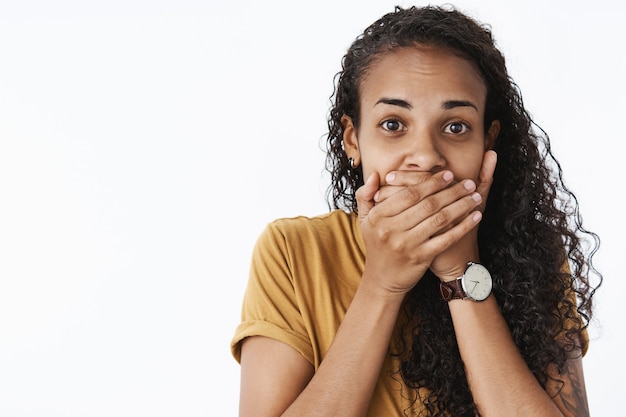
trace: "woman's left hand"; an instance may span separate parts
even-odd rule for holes
[[[443,281],[450,281],[456,279],[462,275],[469,261],[479,262],[477,235],[478,228],[474,228],[465,236],[446,250],[434,258],[430,266],[430,270]],[[476,192],[481,195],[482,201],[477,209],[482,213],[485,208],[487,199],[493,180],[493,176],[498,158],[494,151],[490,150],[484,153],[483,160],[476,184]],[[424,178],[424,172],[402,171],[402,175],[396,175],[397,180],[393,183],[381,187],[375,199],[377,203],[383,201],[403,187],[421,182]],[[474,216],[477,213],[469,213]]]

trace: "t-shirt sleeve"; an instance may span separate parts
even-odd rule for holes
[[[567,306],[573,306],[574,310],[573,312],[573,318],[566,319],[565,326],[564,324],[565,331],[583,326],[580,333],[580,344],[582,356],[585,356],[588,350],[590,341],[588,331],[584,325],[583,320],[579,313],[575,309],[577,305],[577,297],[574,290],[570,289],[567,293],[568,302]],[[563,272],[571,276],[571,270],[567,261],[562,268],[562,272]],[[558,308],[562,309],[564,303],[561,303]]]
[[[289,345],[299,352],[304,358],[313,364],[313,349],[304,324],[297,300],[289,248],[284,236],[274,222],[267,226],[258,239],[253,250],[249,278],[243,301],[241,322],[236,329],[234,336],[231,342],[231,353],[238,362],[240,361],[241,343],[246,337],[255,336],[266,336],[283,342]]]
[[[588,350],[590,341],[588,331],[586,327],[583,327],[580,334],[580,338],[581,350],[582,356],[585,356]],[[567,329],[575,328],[582,325],[582,319],[577,311],[574,312],[575,320],[568,320],[565,326],[566,330]],[[569,298],[572,305],[576,306],[577,301],[575,292],[572,290],[568,295]]]

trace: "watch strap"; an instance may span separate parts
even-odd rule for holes
[[[467,297],[466,293],[463,289],[461,281],[462,277],[455,280],[447,282],[440,282],[440,292],[442,297],[444,301],[449,301],[455,299],[463,299]]]

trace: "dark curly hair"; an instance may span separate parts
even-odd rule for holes
[[[499,159],[478,235],[481,262],[492,271],[495,296],[515,342],[530,369],[544,388],[550,379],[547,369],[552,366],[563,373],[567,361],[576,351],[586,349],[584,333],[592,317],[592,297],[603,280],[591,260],[599,245],[599,236],[583,228],[576,197],[563,183],[561,168],[551,151],[548,135],[534,123],[524,107],[519,89],[508,74],[503,56],[496,46],[490,29],[452,7],[397,8],[372,24],[353,43],[342,60],[342,69],[336,76],[328,125],[326,169],[332,174],[328,194],[330,208],[357,212],[355,190],[363,184],[362,167],[352,169],[344,150],[342,116],[350,116],[357,130],[359,125],[359,86],[372,63],[386,53],[418,44],[450,49],[471,61],[477,66],[487,87],[485,130],[497,119],[502,126],[495,147]],[[400,320],[403,324],[395,351],[400,361],[399,375],[410,390],[405,394],[424,405],[428,415],[474,416],[478,413],[472,398],[457,345],[447,303],[440,301],[437,277],[428,272],[407,296]]]

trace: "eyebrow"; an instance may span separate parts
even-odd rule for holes
[[[381,104],[385,104],[397,106],[401,107],[410,111],[413,107],[411,103],[405,100],[399,99],[389,98],[383,97],[378,100],[375,105]]]
[[[447,110],[449,110],[458,107],[471,107],[478,111],[478,108],[473,102],[464,100],[449,100],[451,101],[446,101],[442,103],[442,107]]]
[[[449,100],[442,103],[441,107],[446,110],[449,110],[458,107],[471,107],[478,111],[478,107],[473,102],[466,100]],[[410,110],[414,107],[410,102],[402,99],[389,98],[383,97],[378,100],[375,105],[384,104],[398,106],[405,109]]]

